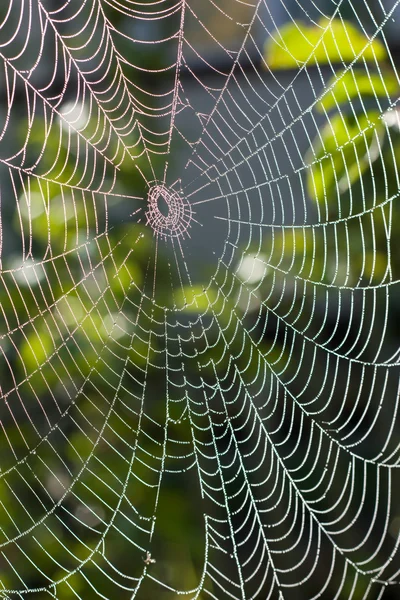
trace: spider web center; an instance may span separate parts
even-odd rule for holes
[[[150,188],[148,194],[148,205],[146,213],[146,224],[153,228],[154,234],[164,237],[184,237],[191,225],[192,219],[192,210],[190,205],[183,197],[180,193],[169,188],[162,184],[157,184]]]

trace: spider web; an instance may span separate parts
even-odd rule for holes
[[[298,19],[318,32],[317,41],[308,42],[308,60],[297,60],[278,29],[271,2],[191,0],[142,2],[127,0],[12,0],[1,7],[0,41],[2,96],[0,147],[1,177],[1,318],[0,595],[4,598],[265,598],[388,599],[398,595],[400,511],[396,494],[399,483],[399,348],[396,328],[398,297],[396,210],[399,192],[397,95],[387,90],[385,72],[399,80],[385,37],[399,3],[339,2],[275,2],[288,22]],[[324,47],[336,24],[351,21],[365,37],[350,61],[341,60],[339,40],[334,61]],[[275,71],[264,54],[267,39],[292,62],[290,70]],[[357,95],[337,100],[339,82],[349,85],[349,74]]]

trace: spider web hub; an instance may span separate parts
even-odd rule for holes
[[[153,231],[158,235],[164,237],[184,237],[191,225],[192,219],[192,211],[191,207],[178,192],[172,190],[162,184],[157,184],[150,188],[148,194],[148,205],[146,213],[146,224],[152,227]]]

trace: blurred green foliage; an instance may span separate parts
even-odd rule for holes
[[[316,225],[278,228],[263,242],[262,257],[268,266],[266,276],[257,286],[261,297],[271,300],[265,306],[265,314],[273,305],[278,317],[321,346],[345,356],[373,362],[376,358],[376,351],[384,342],[397,348],[399,311],[396,290],[392,289],[390,309],[386,308],[386,288],[381,286],[400,279],[400,255],[396,248],[400,219],[398,166],[400,162],[400,114],[396,103],[400,89],[398,73],[384,43],[378,37],[370,38],[352,23],[336,19],[311,26],[301,22],[289,24],[265,44],[265,66],[274,70],[316,67],[325,85],[314,107],[318,119],[323,121],[304,159],[305,186],[316,217]],[[315,361],[307,392],[321,389],[317,373],[326,373],[326,354],[312,351]],[[339,598],[365,598],[365,581],[354,586],[350,575]],[[370,390],[362,391],[360,374],[352,364],[348,398],[360,393],[370,394]],[[374,310],[368,337],[363,336],[359,315],[369,314],[373,306]],[[290,345],[292,352],[291,363],[299,361],[303,350]],[[389,430],[392,414],[381,414]],[[373,288],[371,297],[358,293],[369,287]],[[349,414],[353,407],[348,403],[341,408]],[[339,469],[335,478],[340,480]],[[378,325],[386,318],[384,326]]]
[[[399,277],[400,263],[396,252],[390,252],[398,225],[398,204],[392,200],[399,193],[398,166],[400,154],[400,121],[397,107],[390,108],[399,93],[399,78],[382,41],[377,38],[371,39],[353,24],[339,20],[322,20],[317,26],[309,26],[302,23],[289,24],[281,30],[279,39],[268,40],[265,50],[265,61],[269,67],[277,69],[296,67],[300,64],[310,66],[336,65],[337,72],[326,81],[323,92],[314,109],[326,119],[305,158],[307,191],[309,196],[316,204],[319,222],[328,225],[313,230],[312,234],[305,231],[295,235],[304,238],[308,249],[304,254],[305,260],[300,275],[305,276],[310,256],[313,264],[308,276],[311,280],[347,286],[380,284]],[[292,261],[293,232],[285,230],[282,241],[284,258],[279,263],[284,269],[284,264]],[[297,246],[295,262],[303,251],[301,246]],[[279,243],[273,252],[279,255]]]
[[[350,64],[361,56],[367,61],[381,61],[387,58],[386,50],[384,44],[379,39],[368,39],[352,22],[339,19],[332,19],[322,18],[317,24],[311,25],[301,22],[295,23],[291,22],[282,27],[275,36],[268,39],[265,48],[265,62],[270,69],[280,69],[297,68],[305,64],[309,66],[340,63]]]
[[[157,515],[156,564],[144,565],[146,536],[140,532],[139,512],[145,528],[151,528],[161,466],[160,444],[165,433],[167,393],[157,332],[162,340],[164,313],[157,305],[151,307],[152,336],[150,344],[147,311],[138,314],[144,278],[153,279],[150,235],[141,225],[115,223],[108,229],[105,198],[73,190],[81,178],[78,140],[59,128],[47,130],[44,120],[36,119],[31,133],[29,151],[41,157],[40,166],[48,179],[30,178],[20,196],[13,226],[19,232],[28,261],[18,266],[10,256],[0,293],[2,349],[6,359],[1,377],[6,400],[19,406],[2,419],[8,435],[2,449],[0,542],[8,545],[0,564],[2,589],[39,588],[61,581],[52,591],[57,599],[97,598],[99,591],[111,598],[115,588],[113,580],[124,582],[122,574],[139,580],[148,569],[188,589],[197,585],[204,552],[204,522],[186,499],[197,490],[198,480],[190,480],[185,491],[166,475]],[[296,351],[290,354],[284,342],[245,331],[242,314],[272,310],[281,319],[292,310],[292,325],[301,330],[310,319],[307,303],[324,302],[324,291],[311,299],[298,293],[303,280],[347,287],[382,283],[400,275],[400,256],[389,251],[400,220],[390,198],[398,192],[397,168],[400,149],[400,131],[395,109],[387,110],[392,94],[398,93],[398,77],[387,61],[386,49],[379,39],[370,40],[349,22],[321,21],[318,26],[287,25],[277,38],[266,43],[265,60],[270,69],[296,68],[300,65],[356,64],[331,78],[315,110],[327,118],[307,157],[307,190],[322,223],[338,222],[335,228],[284,228],[265,241],[261,258],[267,269],[264,276],[244,283],[234,272],[220,286],[179,288],[173,302],[199,328],[195,352],[205,380],[227,372],[232,361],[248,382],[258,379],[262,355],[277,372],[296,368]],[[120,156],[120,193],[130,194],[142,185],[129,160]],[[186,451],[193,444],[188,420],[180,419],[178,410],[167,431]],[[143,418],[143,405],[132,405],[132,394],[140,398],[140,383],[146,380],[148,397],[154,397],[150,419]],[[86,138],[94,135],[98,124],[88,121],[83,132]],[[119,147],[110,145],[106,153],[109,160],[114,160]],[[171,591],[160,592],[159,598],[177,598]],[[135,455],[134,480],[128,478]],[[37,600],[49,597],[46,592],[36,592]],[[165,472],[173,460],[166,453]],[[36,524],[33,535],[21,534]],[[164,304],[171,302],[165,285]],[[172,553],[168,540],[178,540]],[[140,166],[144,172],[148,165],[144,156]],[[388,235],[389,221],[395,229]],[[120,592],[121,599],[132,594]]]
[[[143,178],[127,158],[119,161],[118,189],[113,185],[112,172],[96,172],[91,184],[118,191],[118,196],[82,190],[83,174],[79,135],[94,136],[98,124],[89,118],[81,131],[74,132],[59,124],[47,130],[46,122],[38,116],[30,131],[27,155],[33,163],[40,157],[39,177],[28,177],[22,184],[12,225],[21,243],[21,255],[5,256],[0,293],[2,366],[1,378],[4,397],[0,498],[0,542],[5,545],[0,565],[0,579],[3,590],[36,589],[35,599],[49,598],[49,591],[56,599],[115,597],[115,579],[124,587],[127,577],[133,587],[150,570],[176,587],[195,588],[204,555],[204,524],[202,514],[193,512],[183,485],[175,482],[173,455],[190,451],[192,442],[189,424],[172,405],[167,415],[169,395],[165,385],[164,306],[172,306],[171,285],[163,257],[157,259],[157,304],[144,295],[145,280],[154,281],[154,245],[151,231],[128,217],[138,206],[123,197],[142,194]],[[149,532],[157,521],[152,550],[156,563],[145,564]],[[110,143],[105,156],[115,162],[118,145]],[[135,160],[144,174],[150,165],[145,155]],[[173,591],[159,590],[159,598],[175,598]],[[191,497],[199,481],[188,476]],[[118,598],[131,598],[131,591],[121,588]],[[20,136],[26,138],[26,123],[21,124]],[[163,447],[166,434],[175,441]]]

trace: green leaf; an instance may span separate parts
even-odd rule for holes
[[[316,25],[309,26],[303,23],[290,23],[281,28],[276,37],[268,40],[265,47],[264,58],[267,66],[273,69],[280,69],[297,68],[303,64],[316,64],[321,65],[333,63],[350,63],[361,54],[364,60],[369,61],[386,59],[387,55],[385,48],[381,41],[377,39],[371,40],[350,22],[337,19],[332,21],[324,18]]]
[[[327,85],[328,91],[317,105],[318,112],[328,111],[338,106],[338,105],[347,103],[357,97],[375,97],[382,96],[387,97],[397,92],[399,88],[397,79],[393,72],[384,74],[376,73],[369,74],[364,70],[346,71],[342,76],[332,78]]]
[[[33,328],[30,334],[26,336],[20,347],[20,355],[23,367],[25,370],[28,377],[35,371],[42,367],[55,350],[55,345],[49,329],[44,326],[38,330]]]
[[[363,115],[357,119],[339,114],[335,115],[323,129],[321,133],[322,142],[318,143],[313,160],[314,162],[309,172],[307,184],[309,195],[320,204],[333,197],[337,198],[341,193],[348,190],[364,173],[379,154],[378,140],[382,135],[385,128],[377,111],[367,115]]]
[[[214,310],[220,309],[220,305],[223,300],[221,296],[218,295],[218,291],[213,288],[206,289],[199,285],[193,286],[186,286],[180,289],[176,290],[174,296],[177,307],[193,313],[202,313],[211,312]]]

